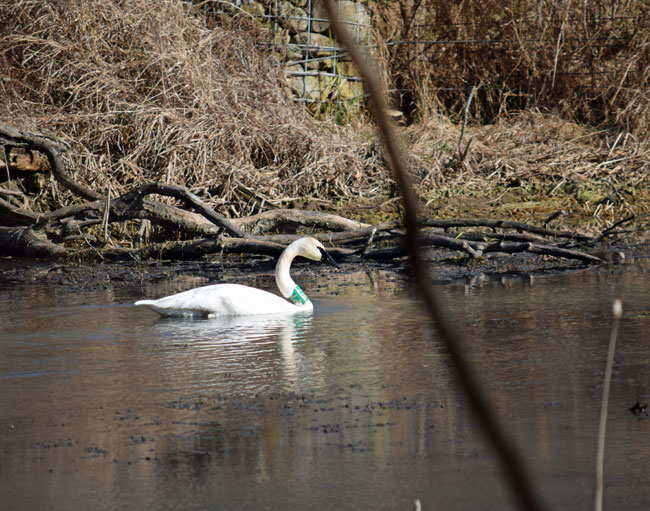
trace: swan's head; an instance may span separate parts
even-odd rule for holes
[[[302,238],[293,243],[299,246],[297,254],[311,260],[324,262],[333,266],[338,267],[340,266],[335,262],[331,256],[326,250],[322,243],[314,238],[310,237]]]

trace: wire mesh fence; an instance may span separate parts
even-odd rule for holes
[[[228,16],[251,16],[270,28],[265,39],[256,43],[272,51],[278,64],[282,66],[287,85],[293,92],[297,101],[320,104],[340,101],[357,102],[363,95],[362,81],[355,70],[347,53],[338,43],[330,28],[330,23],[320,0],[269,0],[263,1],[243,0],[200,3],[205,15],[214,18]],[[371,17],[366,3],[360,0],[335,0],[339,15],[347,27],[354,35],[361,47],[369,49],[371,45]]]
[[[412,120],[426,101],[442,104],[447,110],[460,112],[469,92],[474,88],[478,91],[472,114],[488,122],[507,110],[535,107],[564,109],[590,122],[616,116],[630,104],[647,92],[650,75],[650,28],[641,0],[629,0],[625,9],[615,6],[616,2],[597,1],[577,7],[560,1],[520,3],[516,10],[511,3],[470,1],[460,4],[438,0],[389,1],[369,0],[335,0],[341,18],[363,49],[376,57],[385,73],[387,89],[392,96],[392,104]],[[320,105],[341,102],[355,103],[364,97],[363,84],[348,56],[329,29],[329,23],[320,0],[232,0],[199,3],[208,16],[252,17],[266,26],[256,43],[272,53],[297,101]]]
[[[416,115],[419,106],[434,101],[450,112],[461,113],[469,93],[475,86],[478,91],[472,107],[472,115],[487,123],[506,112],[532,108],[556,111],[579,120],[595,124],[614,122],[638,124],[635,119],[642,118],[630,109],[645,103],[650,82],[650,26],[647,22],[647,6],[640,0],[617,2],[598,0],[578,4],[557,0],[542,2],[504,2],[468,0],[462,3],[439,0],[405,0],[398,2],[373,2],[373,23],[396,102],[409,118]]]

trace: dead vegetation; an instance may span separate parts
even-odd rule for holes
[[[425,200],[441,215],[466,214],[482,202],[489,205],[489,214],[538,221],[558,210],[568,211],[562,222],[590,230],[600,230],[633,212],[648,221],[647,183],[650,158],[650,32],[645,1],[633,0],[622,2],[523,2],[469,1],[458,3],[435,0],[401,0],[394,2],[373,2],[375,29],[379,55],[385,72],[387,89],[392,90],[392,106],[402,110],[410,123],[406,136]],[[465,116],[469,122],[464,134],[463,152],[472,141],[464,158],[457,144]]]
[[[281,77],[268,58],[254,47],[260,28],[243,18],[235,29],[208,28],[187,3],[171,0],[153,3],[144,1],[128,2],[5,2],[0,9],[4,23],[1,56],[9,73],[0,93],[6,106],[0,117],[4,122],[33,131],[49,131],[69,142],[68,165],[74,178],[91,185],[102,194],[125,192],[131,186],[152,180],[185,185],[234,216],[249,213],[245,207],[299,197],[323,197],[329,199],[349,193],[361,181],[383,172],[367,144],[350,135],[352,130],[316,123],[282,90]],[[64,193],[58,204],[72,199]]]
[[[61,154],[61,145],[47,138],[0,125],[0,138],[7,153],[16,148],[29,152],[39,151],[47,155],[53,177],[70,191],[88,200],[84,203],[67,206],[43,213],[37,213],[0,198],[0,214],[6,226],[0,226],[0,254],[12,256],[64,257],[133,258],[194,258],[215,253],[247,253],[279,255],[285,245],[304,235],[297,232],[303,227],[320,240],[344,246],[331,251],[343,257],[386,260],[405,256],[409,232],[404,233],[398,223],[365,224],[324,212],[280,209],[231,220],[217,212],[185,187],[155,182],[136,187],[117,197],[103,196],[76,182],[66,172]],[[590,254],[575,247],[592,246],[601,240],[574,232],[554,231],[518,222],[474,218],[468,219],[418,221],[425,227],[436,229],[418,237],[419,245],[463,251],[475,260],[489,253],[528,253],[579,260],[585,263],[599,263],[605,261],[600,255]],[[110,224],[121,223],[140,220],[140,227],[132,247],[114,247],[108,232]],[[143,234],[151,224],[198,239],[149,244],[142,249]],[[174,198],[186,207],[180,208],[144,198],[152,194]],[[402,240],[401,246],[390,249],[374,248],[373,241]],[[488,232],[459,232],[449,235],[446,230],[466,227],[489,228]],[[90,249],[69,249],[57,243],[67,244],[83,241]],[[103,234],[103,240],[85,232],[88,227],[98,227]],[[281,228],[293,233],[260,236],[254,233],[275,231]],[[326,229],[321,234],[313,234],[314,229]],[[508,233],[501,230],[513,230],[517,232]]]
[[[390,87],[394,89],[396,102],[409,118],[416,119],[435,99],[439,106],[459,118],[471,88],[478,87],[471,111],[472,117],[484,123],[492,123],[510,113],[534,109],[557,114],[565,119],[615,132],[631,132],[641,140],[650,136],[650,98],[647,93],[650,79],[650,30],[647,23],[648,5],[643,0],[571,2],[555,0],[543,2],[524,1],[470,0],[458,3],[441,0],[399,0],[395,2],[373,2],[375,28]]]
[[[267,29],[249,16],[237,17],[227,26],[208,24],[199,10],[180,0],[118,2],[114,0],[45,2],[26,0],[0,4],[0,124],[20,128],[24,135],[45,134],[53,138],[66,171],[56,176],[22,172],[31,169],[55,171],[38,148],[4,138],[0,168],[5,180],[0,190],[4,226],[33,225],[48,232],[51,239],[72,249],[104,247],[134,249],[147,237],[162,243],[220,231],[210,219],[192,212],[193,229],[173,215],[161,221],[178,204],[188,204],[183,197],[160,193],[165,214],[141,198],[139,215],[119,216],[115,205],[139,194],[153,183],[180,188],[197,198],[210,213],[235,222],[261,211],[283,208],[303,208],[336,212],[371,225],[393,221],[398,213],[397,192],[373,127],[362,117],[341,125],[328,118],[315,119],[292,99],[274,62],[259,41],[268,40]],[[467,94],[444,96],[430,69],[443,70],[447,78],[481,85],[466,74],[482,75],[496,54],[469,64],[475,53],[459,54],[436,63],[393,51],[387,43],[392,34],[384,31],[377,51],[390,82],[400,75],[412,91],[401,99],[412,106],[411,124],[399,129],[423,212],[430,217],[460,217],[475,216],[523,220],[538,225],[556,213],[553,227],[599,234],[624,220],[627,225],[647,223],[649,153],[641,90],[647,91],[647,83],[623,83],[608,96],[618,106],[623,100],[636,116],[613,115],[592,119],[567,111],[550,109],[541,99],[534,104],[506,101],[506,96],[486,96],[480,87],[472,103],[465,105]],[[403,12],[378,9],[377,26],[381,33],[381,18],[421,23],[438,3],[400,1],[389,5]],[[636,52],[631,57],[637,69],[646,61],[641,29],[634,36]],[[517,70],[528,60],[540,77],[547,71],[531,54],[521,54]],[[62,215],[84,206],[95,213],[83,218]],[[556,78],[547,98],[560,94],[560,72]],[[461,21],[474,12],[459,10],[454,20]],[[503,27],[514,31],[513,13]],[[468,112],[467,124],[461,122],[463,110]],[[142,219],[154,222],[150,230]],[[530,97],[523,88],[519,97]]]

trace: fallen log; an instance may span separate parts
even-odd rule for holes
[[[184,187],[180,186],[154,182],[143,185],[118,199],[122,202],[120,208],[124,215],[128,209],[142,202],[143,197],[149,194],[155,194],[168,196],[181,200],[187,205],[193,208],[201,215],[215,225],[226,231],[230,235],[243,238],[247,238],[248,234],[238,227],[236,223],[219,214],[209,207],[197,196]],[[161,215],[164,208],[158,208]],[[153,221],[152,217],[148,219]]]
[[[134,196],[127,194],[109,201],[109,222],[142,219],[149,220],[155,224],[181,230],[189,235],[200,236],[216,236],[220,231],[219,227],[208,221],[201,215],[172,206]],[[81,221],[92,219],[105,212],[107,205],[107,201],[102,199],[94,201],[69,206],[41,215],[32,222],[47,231],[60,237],[64,236],[69,230],[66,226],[66,219],[81,217]]]
[[[0,223],[5,226],[25,226],[32,225],[38,222],[41,217],[40,215],[28,210],[13,205],[0,197]]]
[[[27,227],[0,227],[0,256],[24,257],[57,258],[61,256],[69,254],[69,250],[48,240],[45,236]]]
[[[103,258],[110,259],[156,259],[191,260],[214,254],[236,254],[267,255],[277,258],[284,249],[285,245],[271,241],[246,238],[225,238],[220,236],[196,240],[173,241],[158,243],[153,243],[139,249],[114,248],[112,247],[99,250],[93,249],[82,249],[78,254],[81,258],[88,257],[92,258],[99,253]]]
[[[403,232],[396,232],[397,223],[383,223],[372,226],[347,231],[331,232],[313,232],[308,234],[324,243],[335,243],[344,245],[365,242],[372,237],[373,239],[378,232],[376,239],[391,239],[397,237],[403,237]],[[268,234],[261,236],[253,236],[253,239],[262,239],[286,245],[304,236],[306,234]]]
[[[210,237],[218,235],[221,229],[234,236],[244,238],[250,236],[232,222],[207,206],[196,196],[183,187],[158,183],[148,183],[109,201],[105,199],[69,206],[37,216],[18,216],[23,212],[12,211],[17,218],[22,218],[26,225],[46,222],[51,233],[57,231],[56,223],[63,223],[66,218],[102,213],[108,208],[109,220],[118,221],[144,219],[156,224],[180,230],[187,234]],[[196,213],[158,202],[144,199],[148,194],[158,194],[180,199],[200,213]],[[3,205],[0,201],[0,212],[3,212]],[[59,236],[64,234],[59,232]]]
[[[503,252],[511,254],[521,252],[527,252],[540,255],[547,255],[555,257],[559,257],[579,260],[590,263],[601,263],[605,261],[602,258],[577,250],[551,246],[528,242],[522,243],[500,241],[490,245],[485,248],[484,253],[491,252]]]
[[[83,229],[100,224],[104,226],[106,236],[108,223],[132,220],[146,220],[201,239],[186,241],[174,241],[132,249],[111,249],[129,255],[185,258],[220,252],[277,255],[284,246],[304,234],[297,234],[298,228],[309,228],[313,236],[326,243],[344,245],[351,248],[334,249],[343,257],[361,257],[369,259],[391,259],[405,255],[404,247],[373,249],[373,243],[399,238],[402,242],[405,234],[400,225],[393,223],[372,225],[324,212],[283,209],[273,210],[238,219],[229,219],[215,211],[185,187],[161,183],[146,183],[116,198],[106,197],[74,181],[65,171],[62,155],[65,147],[57,141],[41,135],[29,134],[0,124],[0,144],[3,148],[6,161],[13,147],[30,155],[35,151],[45,154],[56,179],[74,193],[89,201],[82,204],[67,206],[51,212],[36,213],[17,206],[0,197],[0,222],[11,227],[30,227],[25,230],[13,231],[13,241],[7,251],[12,253],[58,255],[69,252],[66,248],[51,242],[41,235],[36,236],[35,229],[41,230],[56,239],[68,240],[71,233],[84,239]],[[596,238],[573,232],[552,230],[520,222],[480,218],[464,218],[449,220],[426,219],[420,222],[421,227],[443,229],[490,228],[491,232],[463,232],[454,237],[425,231],[420,237],[421,246],[445,248],[464,252],[475,259],[491,252],[513,253],[524,252],[574,259],[592,263],[603,262],[600,257],[577,250],[546,243],[546,238],[560,238],[571,242],[594,243]],[[153,194],[167,196],[182,201],[185,209],[144,198]],[[93,247],[92,251],[100,255],[111,250]],[[274,230],[284,230],[284,233],[260,236]],[[501,232],[497,230],[508,230],[517,232]]]
[[[192,240],[163,242],[150,244],[141,248],[102,248],[83,249],[75,253],[81,257],[97,256],[110,259],[129,258],[146,259],[150,258],[188,260],[216,254],[239,254],[262,255],[277,257],[288,243],[300,237],[299,235],[269,235],[244,238],[233,238],[221,236]],[[489,253],[513,254],[522,252],[576,260],[591,264],[598,264],[605,261],[602,257],[573,249],[569,249],[541,243],[519,242],[500,240],[488,243],[450,237],[432,233],[422,233],[420,240],[420,248],[431,247],[449,249],[467,253],[472,259],[477,259]],[[408,255],[406,248],[401,242],[397,247],[370,249],[365,242],[357,248],[344,248],[333,246],[328,242],[326,233],[321,233],[315,237],[322,239],[331,254],[343,260],[355,260],[364,259],[369,260],[388,261]]]
[[[233,223],[243,229],[245,229],[253,235],[257,235],[263,232],[267,232],[283,226],[308,226],[314,228],[320,228],[332,231],[346,231],[360,229],[370,227],[370,225],[345,218],[337,215],[324,212],[289,209],[278,209],[263,212],[258,214],[233,220]]]
[[[511,254],[523,252],[579,260],[590,263],[595,264],[605,262],[602,258],[579,250],[563,248],[547,244],[535,243],[527,241],[523,242],[516,242],[501,240],[491,243],[472,241],[460,238],[455,238],[429,233],[421,233],[420,240],[420,247],[433,247],[444,248],[466,252],[473,258],[481,258],[484,254],[497,252]],[[409,255],[404,244],[394,248],[380,249],[366,252],[362,257],[366,259],[389,260]]]
[[[594,237],[570,231],[557,231],[544,228],[521,222],[495,219],[481,218],[460,218],[446,220],[428,219],[420,223],[420,227],[437,227],[446,229],[457,227],[486,227],[506,229],[510,229],[522,232],[529,232],[545,236],[561,238],[567,238],[579,241],[586,242],[595,241]]]

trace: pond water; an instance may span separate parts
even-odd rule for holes
[[[277,510],[411,510],[419,498],[423,509],[486,510],[515,509],[491,448],[486,445],[442,345],[414,298],[412,285],[396,271],[374,269],[325,273],[323,267],[300,265],[293,274],[315,303],[314,315],[202,320],[164,319],[130,304],[138,298],[160,296],[207,282],[180,276],[162,284],[128,282],[78,291],[61,285],[15,283],[0,289],[0,499],[3,510],[69,509],[206,510],[236,509]],[[605,508],[645,510],[650,502],[650,422],[627,411],[639,399],[644,405],[650,393],[650,267],[646,261],[629,261],[623,265],[550,276],[515,275],[436,286],[453,320],[464,329],[467,353],[485,387],[493,407],[528,462],[544,502],[554,509],[590,508],[592,504],[595,455],[602,384],[610,327],[611,299],[621,296],[624,306],[614,368],[606,446]],[[253,283],[272,290],[270,275],[260,275]]]

